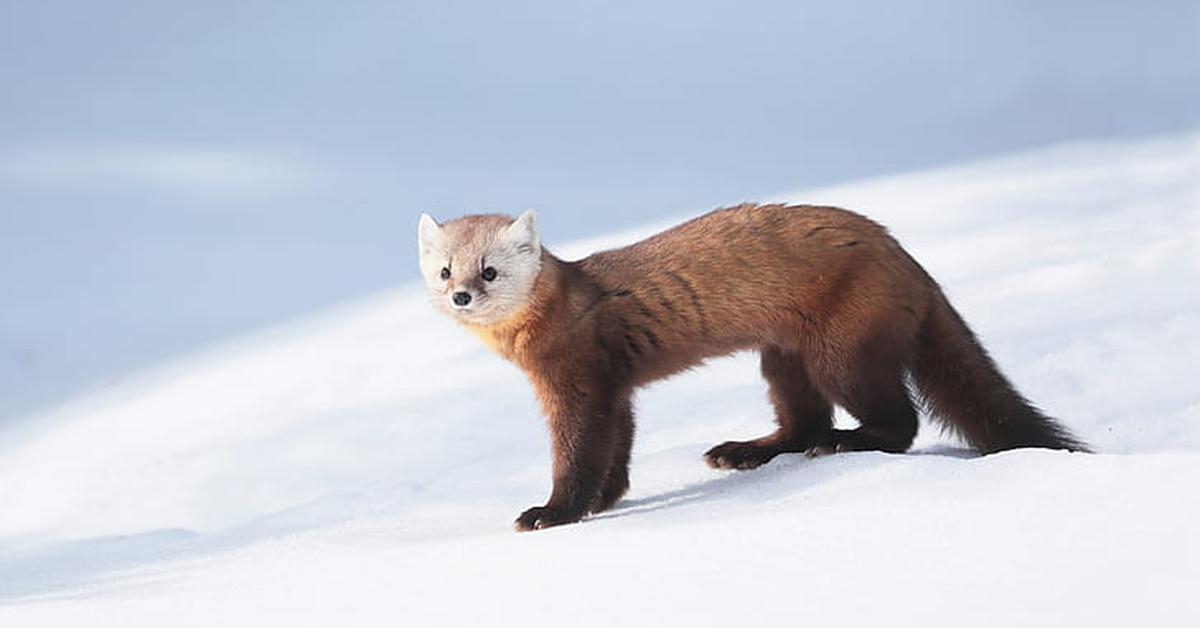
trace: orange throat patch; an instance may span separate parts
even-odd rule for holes
[[[525,351],[533,337],[535,327],[539,317],[534,315],[533,308],[527,306],[516,314],[501,322],[490,325],[463,324],[487,346],[506,359],[518,361]]]

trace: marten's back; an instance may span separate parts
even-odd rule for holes
[[[904,310],[910,316],[923,316],[931,283],[883,227],[856,213],[829,207],[773,205],[742,205],[713,211],[624,248],[598,253],[579,262],[579,266],[610,293],[632,298],[607,300],[618,315],[654,324],[662,341],[715,343],[716,352],[735,350],[757,344],[782,342],[829,328],[877,323],[878,319]]]

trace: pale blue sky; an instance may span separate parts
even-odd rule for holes
[[[416,279],[412,231],[421,210],[448,217],[470,211],[538,209],[548,243],[810,186],[973,159],[1066,140],[1166,133],[1200,126],[1200,7],[1196,1],[854,2],[240,2],[2,2],[0,8],[0,394],[0,415],[41,404],[90,382],[309,310]]]

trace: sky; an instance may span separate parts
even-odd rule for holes
[[[416,280],[415,223],[421,211],[445,218],[472,212],[538,210],[544,242],[558,242],[809,187],[981,158],[1064,141],[1176,133],[1200,126],[1200,2],[754,2],[240,2],[0,2],[0,421],[145,366],[293,316]]]

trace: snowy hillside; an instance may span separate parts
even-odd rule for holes
[[[786,195],[792,201],[846,205],[886,223],[939,281],[1022,391],[1097,447],[1099,455],[1027,450],[977,458],[925,426],[910,455],[846,454],[814,460],[785,455],[756,472],[713,472],[699,458],[715,442],[764,434],[772,423],[754,355],[735,356],[655,386],[640,394],[631,494],[613,511],[572,526],[518,536],[510,521],[548,493],[549,444],[524,376],[430,309],[417,285],[403,287],[126,378],[119,385],[0,430],[0,626],[289,624],[296,625],[639,625],[899,621],[903,624],[1119,624],[1185,625],[1200,620],[1200,490],[1200,148],[1200,133],[1149,141],[1067,146],[976,164]],[[632,240],[662,226],[551,249],[570,257]]]

